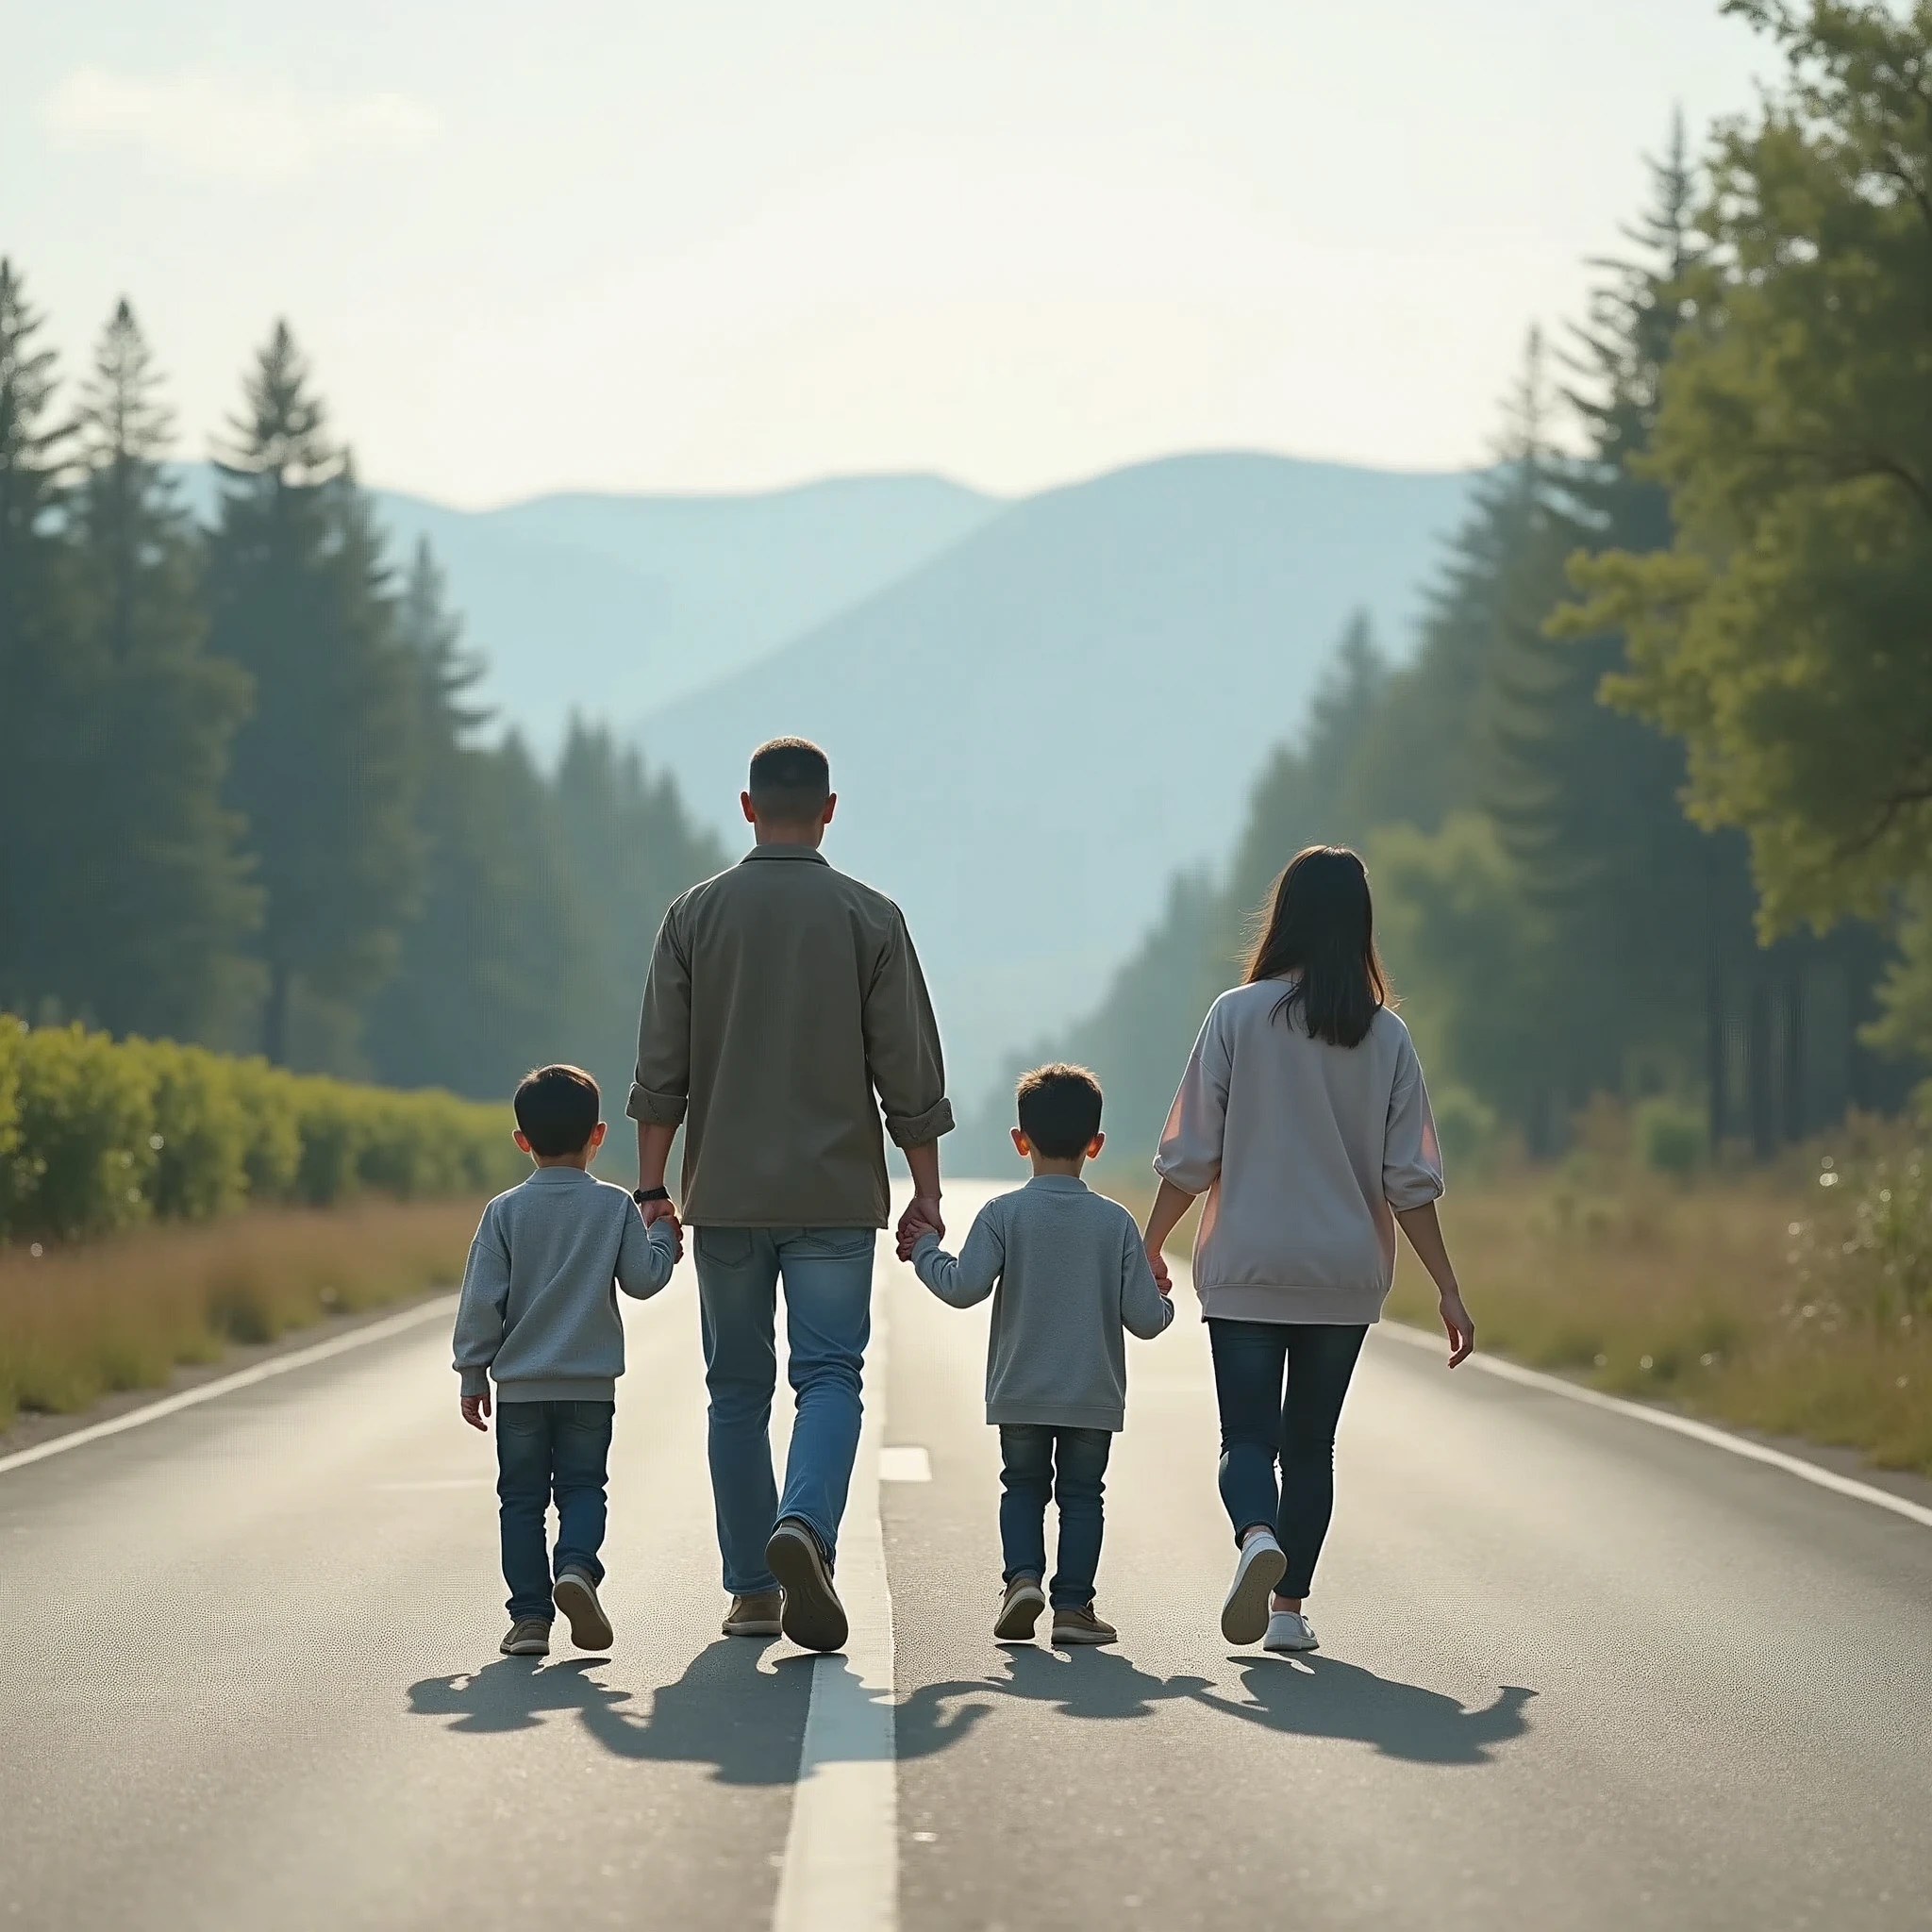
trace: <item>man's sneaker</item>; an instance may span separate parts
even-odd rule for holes
[[[1056,1646],[1108,1644],[1117,1641],[1118,1632],[1114,1627],[1098,1618],[1091,1603],[1085,1607],[1054,1610],[1052,1642]]]
[[[567,1567],[558,1578],[552,1594],[557,1607],[570,1622],[573,1641],[580,1650],[608,1651],[613,1643],[613,1629],[599,1602],[595,1583],[585,1570]]]
[[[767,1563],[783,1589],[782,1633],[800,1647],[820,1652],[841,1650],[848,1639],[848,1620],[835,1588],[830,1568],[810,1527],[798,1518],[782,1519],[767,1542]]]
[[[782,1597],[778,1590],[734,1595],[722,1627],[724,1635],[758,1638],[773,1638],[781,1635]]]
[[[546,1657],[550,1649],[549,1638],[551,1625],[549,1620],[534,1617],[525,1617],[515,1621],[498,1647],[505,1656]]]
[[[1312,1651],[1319,1648],[1319,1641],[1307,1619],[1300,1613],[1277,1609],[1270,1614],[1263,1647],[1271,1652],[1292,1653]]]
[[[1264,1530],[1251,1537],[1241,1549],[1237,1569],[1222,1610],[1220,1627],[1224,1641],[1244,1645],[1261,1641],[1267,1630],[1271,1595],[1287,1568],[1285,1555],[1272,1532]]]
[[[1038,1580],[1023,1574],[1006,1585],[994,1627],[995,1640],[1006,1641],[1024,1641],[1032,1640],[1037,1620],[1046,1607],[1046,1599]]]

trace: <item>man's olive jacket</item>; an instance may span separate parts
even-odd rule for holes
[[[626,1111],[640,1123],[685,1126],[681,1216],[694,1226],[886,1226],[889,1196],[881,1122],[900,1146],[929,1144],[953,1127],[936,1020],[904,917],[891,900],[833,869],[817,851],[800,844],[757,845],[739,865],[689,890],[668,910],[658,936],[643,1000],[637,1065]]]

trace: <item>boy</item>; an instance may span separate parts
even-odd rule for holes
[[[931,1291],[960,1308],[994,1294],[986,1380],[987,1420],[1000,1428],[1004,1491],[1000,1512],[1005,1587],[993,1631],[999,1641],[1028,1641],[1047,1599],[1041,1587],[1045,1571],[1044,1511],[1050,1493],[1059,1507],[1058,1564],[1051,1587],[1053,1644],[1106,1644],[1118,1633],[1094,1613],[1093,1592],[1102,1538],[1104,1475],[1113,1434],[1124,1424],[1125,1368],[1123,1328],[1151,1340],[1172,1322],[1173,1307],[1155,1279],[1137,1225],[1122,1207],[1088,1190],[1080,1177],[1085,1161],[1102,1152],[1102,1090],[1083,1068],[1053,1063],[1024,1074],[1018,1084],[1014,1147],[1031,1163],[1034,1178],[1024,1188],[991,1200],[976,1217],[958,1259],[943,1251],[930,1224],[901,1233],[900,1251]]]
[[[547,1657],[553,1605],[569,1619],[574,1642],[584,1650],[608,1650],[613,1634],[596,1593],[605,1573],[598,1555],[606,1526],[607,1461],[614,1414],[615,1379],[625,1371],[624,1334],[613,1286],[641,1300],[663,1289],[683,1248],[675,1218],[659,1219],[647,1233],[637,1208],[623,1191],[591,1177],[587,1167],[606,1137],[596,1081],[575,1066],[552,1065],[528,1073],[514,1093],[515,1141],[535,1162],[531,1176],[487,1205],[469,1256],[455,1325],[455,1358],[462,1419],[480,1431],[491,1413],[490,1379],[495,1376],[502,1557],[512,1625],[499,1647],[508,1656]],[[554,1493],[559,1520],[554,1562],[545,1545],[546,1510]]]

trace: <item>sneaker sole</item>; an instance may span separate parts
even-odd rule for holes
[[[1312,1640],[1307,1642],[1299,1642],[1274,1644],[1264,1642],[1263,1648],[1274,1654],[1282,1655],[1306,1654],[1320,1649],[1319,1640]]]
[[[549,1655],[550,1647],[547,1641],[536,1642],[525,1641],[513,1643],[507,1641],[498,1645],[501,1655],[515,1657],[545,1657]]]
[[[1055,1647],[1110,1644],[1118,1641],[1118,1633],[1113,1631],[1103,1633],[1077,1628],[1072,1629],[1056,1626],[1053,1632],[1052,1642]]]
[[[824,1571],[822,1558],[805,1532],[783,1528],[774,1533],[767,1546],[767,1562],[784,1592],[781,1633],[802,1648],[824,1653],[843,1649],[850,1632],[846,1614]]]
[[[1258,1642],[1265,1637],[1273,1590],[1286,1571],[1286,1556],[1278,1547],[1260,1549],[1250,1559],[1245,1553],[1222,1610],[1220,1626],[1224,1639],[1230,1643],[1248,1644]]]
[[[1032,1640],[1039,1618],[1046,1608],[1044,1594],[1036,1591],[1018,1597],[1007,1606],[996,1622],[993,1633],[997,1641],[1017,1641]]]
[[[557,1607],[569,1621],[573,1643],[580,1649],[597,1651],[609,1650],[615,1638],[612,1627],[599,1607],[593,1589],[573,1574],[567,1574],[556,1583],[552,1596]]]
[[[754,1620],[723,1623],[722,1634],[732,1637],[760,1638],[764,1639],[776,1638],[782,1634],[782,1624],[779,1619],[759,1619]]]

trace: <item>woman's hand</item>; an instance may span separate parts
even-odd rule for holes
[[[1164,1295],[1172,1295],[1172,1278],[1162,1249],[1149,1241],[1146,1245],[1147,1258],[1158,1290]]]
[[[1451,1347],[1448,1367],[1454,1369],[1468,1357],[1474,1346],[1474,1325],[1457,1290],[1452,1288],[1441,1291],[1439,1303],[1439,1311]]]

